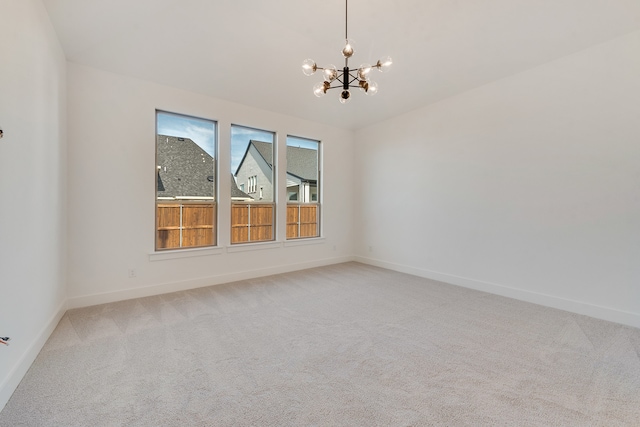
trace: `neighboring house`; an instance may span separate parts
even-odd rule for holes
[[[242,191],[238,187],[235,180],[235,178],[232,173],[231,176],[231,200],[234,201],[243,201],[243,202],[255,200],[251,196]]]
[[[263,201],[274,202],[274,196],[272,180],[273,174],[273,144],[269,143],[251,140],[248,145],[244,155],[236,171],[235,176],[237,184],[241,190],[253,197],[257,201]]]
[[[192,139],[163,135],[157,135],[157,198],[167,200],[179,199],[202,200],[215,200],[215,159],[200,147]],[[238,189],[232,176],[231,183],[231,194],[232,200],[245,201],[252,200],[252,197]]]
[[[318,202],[317,186],[318,188],[318,151],[311,149],[291,146],[287,146],[287,200],[292,201],[297,201],[301,203]]]
[[[256,200],[273,201],[273,144],[251,140],[237,169],[235,175],[239,187],[250,195]],[[291,201],[298,201],[303,203],[317,201],[318,154],[316,150],[297,147],[287,146],[287,199]]]

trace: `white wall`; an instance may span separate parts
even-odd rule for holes
[[[640,31],[628,35],[373,126],[356,133],[358,191],[356,247],[357,259],[387,267],[640,327]]]
[[[353,182],[353,133],[168,87],[117,75],[70,63],[68,67],[69,161],[69,306],[74,307],[224,282],[348,260],[353,256],[353,193],[347,183]],[[286,134],[322,140],[324,163],[331,166],[325,170],[322,203],[324,239],[317,244],[297,246],[283,244],[285,232],[285,209],[278,210],[278,243],[265,245],[259,250],[236,252],[237,246],[229,249],[230,200],[227,196],[231,174],[229,140],[231,123],[277,132],[279,164],[284,164],[286,157]],[[154,249],[155,201],[155,109],[217,120],[220,133],[218,154],[220,187],[219,216],[219,250],[194,251],[202,256],[155,260],[149,258]],[[285,169],[281,167],[277,173],[282,189],[277,199],[283,207],[286,202]],[[135,269],[137,278],[128,278],[129,269]]]
[[[65,296],[66,268],[66,176],[65,59],[44,8],[39,0],[0,1],[0,108],[0,126],[4,131],[4,138],[0,140],[0,336],[9,335],[12,339],[10,347],[0,346],[0,411],[7,401],[62,315]]]

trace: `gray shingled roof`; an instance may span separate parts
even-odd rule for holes
[[[253,144],[264,159],[271,168],[273,164],[273,144],[259,141],[251,140],[249,145]],[[250,149],[247,147],[247,151]]]
[[[318,151],[301,147],[287,146],[287,173],[291,174],[305,181],[317,181],[318,173]],[[273,162],[273,144],[259,141],[251,140],[247,149],[247,153],[251,144],[253,144],[258,152],[264,159],[271,169]]]
[[[232,173],[231,175],[231,197],[234,198],[238,198],[250,200],[253,200],[253,197],[244,192],[239,189],[237,185],[234,177]]]
[[[287,173],[291,174],[305,181],[317,181],[318,177],[318,151],[316,150],[306,148],[287,146]]]
[[[181,196],[202,197],[214,197],[214,159],[191,139],[164,135],[157,135],[157,164],[159,168],[157,174],[157,197],[177,197]]]
[[[157,197],[214,197],[215,160],[192,140],[187,138],[163,135],[157,135],[157,164],[159,168],[157,172]],[[239,189],[232,176],[231,183],[231,196],[251,199],[251,197]]]

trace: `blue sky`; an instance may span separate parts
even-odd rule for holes
[[[158,112],[157,117],[157,134],[187,138],[191,139],[210,155],[215,158],[215,147],[216,123],[213,121],[186,116],[162,112]]]
[[[275,134],[271,132],[258,130],[256,129],[245,127],[232,125],[231,130],[231,172],[235,174],[236,171],[250,141],[253,140],[271,143],[275,142]]]
[[[181,115],[164,112],[157,112],[157,134],[187,138],[191,139],[210,155],[216,157],[215,149],[216,125],[214,121]],[[241,126],[231,126],[231,172],[235,173],[250,140],[256,140],[271,143],[275,142],[275,133]],[[287,145],[318,150],[318,142],[308,139],[288,136]]]
[[[302,138],[291,136],[287,136],[287,145],[292,146],[312,149],[317,150],[318,148],[318,141]]]

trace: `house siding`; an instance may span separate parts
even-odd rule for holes
[[[273,173],[272,169],[266,162],[252,143],[246,157],[236,173],[237,185],[240,186],[244,184],[245,191],[257,201],[272,202],[276,199],[274,198],[273,179]],[[257,187],[256,192],[248,193],[249,187],[248,179],[252,176],[257,176]],[[262,199],[260,199],[260,186],[263,189],[262,194]]]

